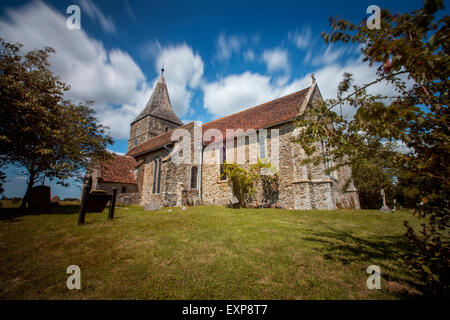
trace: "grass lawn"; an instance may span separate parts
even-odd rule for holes
[[[146,212],[140,207],[118,207],[113,221],[107,221],[107,210],[103,213],[87,213],[85,226],[77,226],[79,205],[65,205],[50,209],[46,212],[21,214],[14,208],[0,208],[0,299],[399,299],[416,294],[417,279],[396,261],[399,254],[409,247],[403,237],[403,220],[408,219],[416,226],[419,221],[409,212],[399,212],[388,214],[377,211],[293,211],[277,209],[231,209],[220,207],[194,207],[183,211],[179,208],[164,209],[159,212]],[[366,268],[371,265],[379,265],[382,276],[382,290],[368,290]],[[73,264],[81,267],[81,290],[68,290],[66,268]]]

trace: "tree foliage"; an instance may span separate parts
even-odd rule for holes
[[[398,198],[397,195],[398,191],[395,179],[398,179],[399,172],[396,169],[391,160],[392,160],[390,156],[380,157],[373,157],[372,154],[373,149],[382,149],[393,152],[394,148],[391,144],[381,145],[377,142],[369,143],[372,149],[367,149],[365,158],[353,163],[352,168],[352,176],[354,183],[359,195],[361,208],[368,209],[379,209],[382,205],[382,198],[380,192],[381,188],[385,191],[387,204],[391,206],[393,205],[393,200]]]
[[[0,163],[19,165],[28,176],[27,190],[22,203],[22,208],[26,205],[32,186],[38,181],[46,177],[66,185],[69,178],[79,178],[83,171],[92,160],[108,157],[106,147],[108,143],[112,143],[112,139],[105,131],[105,127],[98,123],[94,112],[91,108],[92,102],[75,103],[64,98],[65,92],[69,90],[69,86],[64,83],[50,71],[49,55],[55,51],[50,48],[30,51],[23,55],[21,53],[22,44],[9,44],[0,38],[1,45],[0,60]]]
[[[354,43],[360,46],[364,61],[377,68],[376,77],[372,82],[361,86],[354,85],[351,73],[345,73],[338,90],[337,98],[315,105],[310,112],[299,119],[298,126],[303,128],[298,139],[307,153],[312,155],[316,148],[314,142],[327,140],[335,163],[355,165],[367,160],[367,151],[371,149],[371,156],[379,158],[390,157],[394,165],[405,173],[403,179],[418,188],[422,202],[417,212],[422,217],[427,217],[418,233],[405,221],[406,235],[416,250],[404,258],[409,266],[421,275],[425,285],[423,289],[426,294],[449,295],[449,212],[450,172],[448,164],[450,157],[448,94],[450,72],[449,45],[449,17],[443,13],[444,7],[442,0],[426,0],[422,9],[413,12],[393,15],[386,10],[381,11],[381,29],[369,29],[364,21],[359,24],[336,18],[331,19],[332,32],[321,34],[326,42]],[[383,81],[395,90],[395,96],[367,94],[367,88]],[[375,142],[382,144],[389,142],[400,142],[413,152],[393,152],[371,146]],[[342,118],[333,109],[341,103],[347,103],[358,109],[353,119]]]
[[[277,173],[273,171],[273,167],[269,162],[258,159],[257,163],[250,165],[248,169],[236,163],[223,163],[223,175],[226,176],[228,183],[231,188],[233,195],[237,198],[239,207],[247,207],[251,202],[256,191],[256,184],[260,182],[264,190],[270,188],[271,183],[277,179]],[[269,172],[261,172],[266,169],[271,171]]]

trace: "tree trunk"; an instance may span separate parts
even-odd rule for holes
[[[34,184],[35,176],[34,174],[30,174],[29,181],[27,185],[27,189],[22,201],[21,206],[20,204],[20,209],[25,209],[27,204],[29,204],[29,200],[31,195],[31,190]]]

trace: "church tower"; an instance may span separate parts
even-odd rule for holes
[[[127,152],[137,146],[149,140],[154,137],[164,133],[170,130],[183,125],[183,123],[175,114],[172,108],[168,92],[163,73],[165,68],[161,68],[161,75],[155,87],[149,100],[144,109],[130,125],[130,134],[127,148]]]

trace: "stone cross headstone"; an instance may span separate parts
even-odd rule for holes
[[[384,189],[381,189],[381,190],[380,194],[381,192],[382,200],[383,204],[381,209],[380,210],[380,211],[385,212],[390,212],[390,209],[387,207],[386,202]]]

